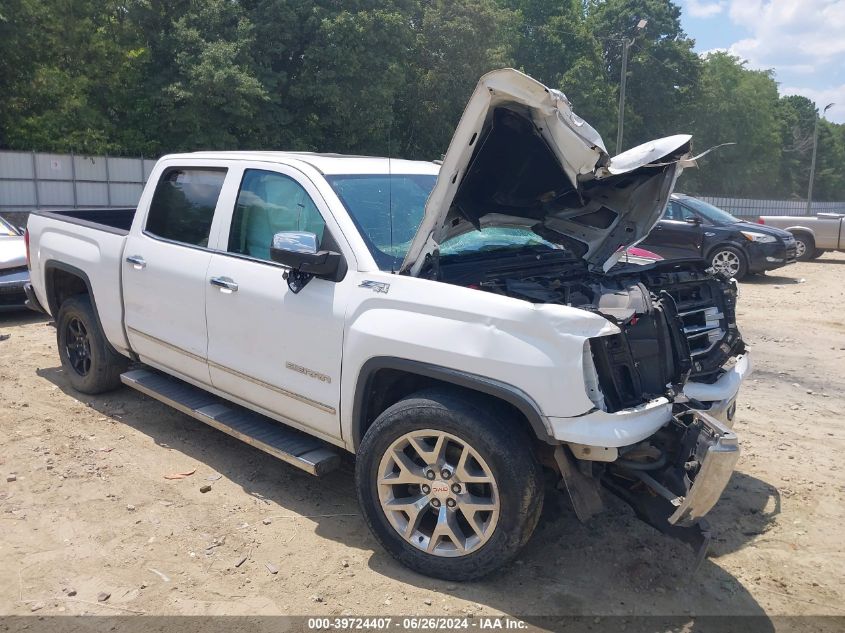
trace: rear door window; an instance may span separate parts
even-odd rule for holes
[[[146,222],[145,231],[153,236],[194,246],[207,247],[214,213],[226,174],[226,169],[198,167],[180,167],[166,170],[156,186]]]

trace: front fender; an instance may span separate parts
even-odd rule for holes
[[[585,388],[583,353],[585,339],[617,333],[619,329],[601,316],[583,310],[557,305],[539,305],[495,294],[418,278],[385,274],[361,273],[361,283],[368,282],[352,299],[347,314],[344,341],[341,412],[344,437],[352,437],[354,395],[364,365],[373,358],[387,357],[412,361],[494,381],[528,395],[542,416],[570,417],[583,414],[595,407]],[[389,284],[388,292],[372,292],[370,282]]]

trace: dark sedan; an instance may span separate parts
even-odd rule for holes
[[[0,216],[0,311],[23,309],[26,297],[23,285],[29,281],[29,273],[26,263],[26,252],[25,239],[21,231],[5,220]]]
[[[739,280],[751,273],[757,273],[778,268],[796,262],[796,245],[794,237],[788,232],[768,226],[742,221],[723,210],[696,198],[681,194],[673,194],[663,217],[640,245],[659,254],[666,259],[701,257],[710,262],[714,268]]]

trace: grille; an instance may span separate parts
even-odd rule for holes
[[[706,354],[722,341],[726,334],[726,330],[722,327],[725,315],[715,306],[708,306],[685,311],[678,313],[683,322],[684,333],[687,339],[693,359],[697,356]]]

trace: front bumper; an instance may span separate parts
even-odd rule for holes
[[[795,262],[797,253],[794,239],[791,242],[779,241],[772,243],[750,243],[747,249],[749,268],[750,272],[760,272],[775,269]]]
[[[746,353],[737,357],[734,365],[713,383],[702,383],[690,381],[684,386],[683,395],[686,399],[692,401],[691,406],[698,410],[705,411],[710,415],[729,427],[733,426],[736,407],[736,398],[742,383],[753,371],[750,354]]]
[[[692,526],[709,512],[719,499],[730,479],[740,454],[740,448],[736,434],[713,417],[701,412],[696,412],[688,429],[698,425],[694,451],[685,465],[695,461],[698,465],[696,472],[691,475],[690,470],[686,470],[686,477],[689,481],[688,491],[673,514],[668,519],[669,524],[681,526]]]
[[[699,411],[688,410],[675,416],[670,424],[650,441],[651,447],[659,449],[663,457],[650,465],[645,462],[621,458],[609,466],[601,482],[612,492],[630,504],[640,519],[664,533],[687,543],[698,552],[696,566],[705,558],[711,535],[709,527],[703,518],[714,506],[728,484],[740,454],[737,435],[710,415]]]

